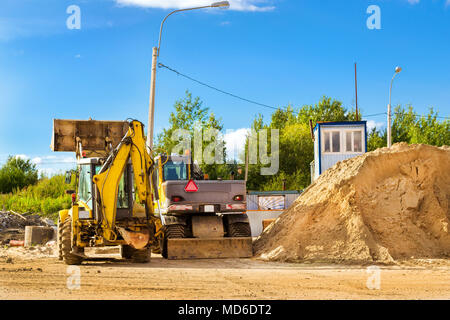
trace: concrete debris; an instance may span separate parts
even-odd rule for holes
[[[32,214],[22,214],[12,211],[0,211],[0,245],[5,245],[9,244],[10,240],[24,240],[25,226],[34,226],[55,227],[55,223],[51,219],[43,218],[38,215]]]

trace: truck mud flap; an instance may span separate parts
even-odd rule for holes
[[[233,238],[229,237],[229,238],[223,237],[225,238],[212,238],[208,239],[202,238],[192,238],[172,239],[168,239],[167,248],[167,259],[205,259],[228,258],[247,258],[252,257],[253,253],[252,244],[252,237]]]

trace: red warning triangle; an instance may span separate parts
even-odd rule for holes
[[[198,191],[198,187],[193,180],[189,180],[189,181],[185,187],[185,189],[184,187],[185,192],[196,192]]]

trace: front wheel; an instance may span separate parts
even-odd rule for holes
[[[57,238],[58,256],[58,260],[62,261],[63,260],[62,249],[62,244],[61,233],[62,235],[61,229],[62,225],[60,220],[58,218],[57,231]]]
[[[68,265],[78,265],[82,263],[83,259],[81,256],[76,255],[72,253],[73,248],[72,245],[72,241],[73,237],[72,232],[72,217],[68,216],[62,224],[59,224],[60,230],[59,229],[60,241],[60,253],[64,262]]]

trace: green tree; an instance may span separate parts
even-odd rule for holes
[[[221,133],[223,126],[220,120],[214,114],[209,112],[209,108],[205,107],[199,97],[193,98],[190,92],[186,90],[186,97],[176,101],[174,105],[174,111],[170,113],[169,121],[170,127],[164,129],[157,139],[157,147],[170,154],[174,151],[174,149],[179,143],[173,134],[179,129],[185,129],[189,134],[191,141],[190,149],[194,159],[198,158],[196,152],[194,145],[195,132],[204,131],[210,129],[214,129]],[[207,164],[203,162],[201,165],[203,172],[209,175],[210,179],[215,179],[221,176],[225,171],[222,165],[211,164]],[[223,137],[219,134],[216,138],[212,138],[210,142],[202,138],[202,153],[207,145],[213,146],[220,145],[224,145]],[[223,148],[223,153],[217,156],[224,164],[226,153],[225,148]],[[211,153],[216,156],[215,152]]]
[[[450,120],[438,121],[439,115],[431,107],[428,114],[424,116],[417,115],[410,104],[406,109],[400,106],[395,107],[393,115],[392,130],[392,139],[393,143],[402,142],[417,144],[426,144],[438,146],[446,145],[450,145]],[[368,151],[372,151],[376,149],[387,145],[387,137],[386,130],[382,131],[373,128],[371,132],[368,135]]]
[[[36,169],[36,165],[32,163],[28,158],[26,160],[16,156],[9,156],[7,161],[4,166],[0,170],[0,193],[9,193],[17,189],[21,189],[27,186],[35,184],[38,180],[38,170]]]
[[[387,142],[386,129],[383,133],[378,130],[374,127],[374,129],[373,127],[369,133],[368,131],[367,148],[369,152],[386,146]]]
[[[431,108],[429,112],[426,116],[418,118],[414,126],[412,127],[410,135],[410,143],[416,144],[421,143],[433,145],[438,146],[446,145],[450,145],[450,120],[440,121],[438,119],[438,113]]]
[[[310,119],[315,123],[321,121],[345,121],[350,120],[353,116],[347,112],[347,109],[342,106],[342,102],[338,101],[324,95],[321,100],[317,104],[313,105],[306,105],[301,108],[298,115],[298,119],[300,123],[308,123]]]

